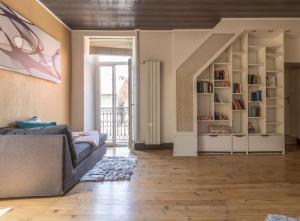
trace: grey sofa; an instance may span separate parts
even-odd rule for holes
[[[48,196],[62,195],[72,188],[76,184],[80,181],[81,177],[88,171],[103,157],[106,152],[106,135],[100,134],[99,146],[95,148],[91,145],[87,143],[75,144],[73,143],[71,131],[66,125],[60,125],[41,129],[18,129],[8,128],[0,129],[0,198],[21,197]]]

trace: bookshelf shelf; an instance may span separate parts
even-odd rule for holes
[[[216,89],[227,89],[232,88],[230,86],[222,87],[217,87],[219,86],[215,87],[217,86],[213,87]]]
[[[284,98],[278,97],[266,97],[267,99],[272,100],[276,100],[277,99],[282,100]]]
[[[249,100],[248,103],[264,103],[264,101],[255,101]]]
[[[227,105],[232,103],[225,102],[217,103],[219,102],[214,102],[215,105]]]
[[[213,63],[213,65],[230,65],[230,63],[226,62],[222,62],[218,63]]]
[[[264,66],[266,64],[260,63],[252,63],[250,64],[249,62],[248,66]]]
[[[284,88],[282,86],[267,86],[266,89],[277,89]]]
[[[197,93],[201,95],[197,97],[197,113],[198,119],[202,116],[212,116],[212,120],[198,120],[194,124],[197,129],[198,151],[203,152],[242,152],[246,153],[255,152],[276,152],[280,151],[284,152],[284,110],[283,88],[284,82],[284,33],[280,33],[275,37],[268,34],[267,31],[258,30],[254,33],[248,32],[243,33],[211,63],[209,67],[198,76],[197,81],[206,81],[212,84],[210,93]],[[211,96],[201,96],[203,94]],[[217,119],[227,119],[225,120],[215,120]]]
[[[248,70],[246,69],[234,69],[231,71],[236,72],[243,72]]]
[[[283,106],[266,106],[266,108],[283,108]]]
[[[260,84],[248,84],[248,87],[262,87],[264,85]]]
[[[230,120],[198,120],[198,122],[227,122]]]
[[[250,49],[259,49],[264,48],[264,46],[256,45],[250,45],[249,44],[248,49],[252,50]]]
[[[231,53],[235,56],[241,56],[246,54],[246,52],[233,52]]]
[[[281,73],[284,71],[278,70],[266,70],[266,71],[267,74],[272,73],[270,74],[277,73]]]
[[[216,79],[213,81],[218,82],[226,82],[231,80],[228,79]]]
[[[266,56],[272,57],[276,57],[283,56],[283,54],[281,53],[266,53]]]
[[[213,95],[213,93],[196,93],[199,95]]]

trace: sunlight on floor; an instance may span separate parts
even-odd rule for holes
[[[4,215],[6,213],[12,210],[12,208],[3,208],[5,209],[0,209],[0,217]]]
[[[129,148],[127,147],[107,147],[107,151],[106,156],[123,156],[125,157],[132,156],[132,153],[131,153]]]

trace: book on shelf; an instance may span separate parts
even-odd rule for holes
[[[219,70],[215,70],[214,73],[214,79],[217,80],[223,80],[228,79],[228,71],[225,69],[217,69]]]
[[[242,85],[239,83],[233,83],[233,93],[242,93]]]
[[[208,115],[201,115],[203,116],[199,116],[198,119],[198,120],[205,121],[213,120],[213,117]]]
[[[261,84],[261,77],[259,75],[255,74],[248,74],[248,84]]]
[[[253,91],[250,93],[250,97],[251,101],[262,101],[262,91],[260,90],[256,90],[258,91]]]
[[[277,76],[275,75],[270,75],[266,76],[266,83],[267,87],[276,87],[277,85]]]
[[[214,119],[217,120],[229,120],[228,116],[225,114],[221,112],[214,112]]]
[[[259,129],[255,128],[253,124],[250,122],[248,124],[248,133],[251,134],[259,133]]]
[[[217,103],[224,103],[223,99],[220,97],[222,96],[220,96],[216,93],[214,93],[214,102]]]
[[[245,110],[245,106],[243,100],[239,98],[236,98],[232,100],[232,106],[233,110]]]
[[[249,106],[248,111],[248,117],[260,117],[261,115],[261,110],[260,106]]]
[[[211,82],[203,81],[198,81],[197,84],[197,92],[200,93],[212,93],[213,91],[213,84]]]
[[[230,87],[230,81],[228,80],[229,81],[215,82],[215,87]]]

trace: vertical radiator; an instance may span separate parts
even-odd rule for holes
[[[146,126],[145,131],[145,144],[160,144],[160,61],[153,61],[147,60],[143,65],[143,76],[145,80],[144,89],[141,90],[145,90],[145,97],[146,101],[143,103],[146,105],[145,110],[145,122]]]

